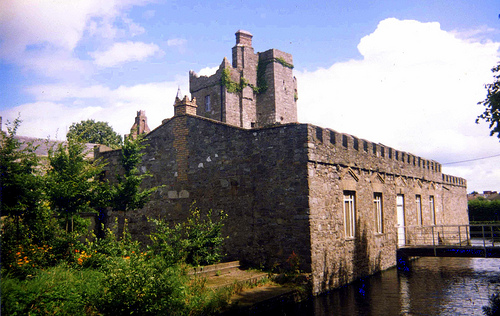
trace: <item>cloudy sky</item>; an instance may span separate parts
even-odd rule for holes
[[[146,110],[150,128],[158,127],[162,119],[173,116],[173,103],[178,86],[184,93],[188,93],[188,70],[208,73],[220,64],[224,56],[231,57],[231,48],[235,42],[234,33],[240,28],[254,34],[253,45],[256,51],[276,48],[293,54],[299,93],[299,120],[353,135],[441,162],[445,173],[468,179],[468,191],[500,190],[500,141],[495,137],[490,137],[487,123],[475,124],[475,118],[482,113],[482,106],[476,104],[486,96],[484,84],[494,81],[490,69],[500,61],[500,4],[498,0],[388,1],[275,1],[105,0],[1,0],[0,5],[0,113],[4,123],[20,115],[23,122],[18,135],[64,140],[67,129],[72,123],[87,119],[106,121],[120,134],[128,133],[137,110]]]

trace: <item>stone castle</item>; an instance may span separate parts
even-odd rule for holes
[[[140,170],[154,175],[143,182],[145,187],[163,185],[143,209],[128,214],[130,232],[139,238],[150,230],[147,217],[162,217],[174,222],[184,220],[193,201],[204,209],[223,209],[228,215],[224,233],[229,236],[224,248],[228,260],[239,260],[250,265],[271,267],[285,264],[292,252],[299,256],[301,270],[311,273],[314,293],[319,293],[395,265],[397,245],[405,243],[406,236],[396,227],[448,224],[468,224],[466,183],[464,179],[443,174],[440,163],[330,129],[297,122],[297,84],[292,72],[292,55],[273,49],[260,53],[253,53],[251,33],[238,30],[231,65],[225,57],[216,74],[206,77],[190,72],[190,91],[193,99],[179,95],[175,98],[174,116],[146,135],[146,145]],[[101,151],[96,155],[108,160],[107,174],[114,172],[120,156],[120,150]],[[140,125],[144,114],[141,110],[135,122]],[[110,213],[109,220],[123,215]]]

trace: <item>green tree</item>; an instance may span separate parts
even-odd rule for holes
[[[496,200],[490,201],[480,197],[479,198],[468,201],[469,221],[500,221],[500,200]]]
[[[489,124],[490,132],[490,136],[496,135],[500,139],[500,62],[498,65],[491,69],[494,74],[494,82],[491,84],[486,84],[485,86],[488,92],[486,99],[477,103],[486,107],[485,108],[484,112],[476,118],[476,123],[478,123],[480,119],[484,120]]]
[[[111,126],[106,122],[102,122],[100,121],[96,122],[93,120],[86,120],[79,123],[73,123],[70,127],[68,132],[66,136],[68,140],[72,138],[77,140],[81,142],[100,144],[108,146],[112,148],[117,148],[121,146],[122,140],[121,136],[113,130]]]
[[[126,137],[121,151],[121,162],[122,172],[117,172],[116,182],[111,188],[111,206],[114,211],[120,211],[125,213],[131,211],[142,208],[146,204],[149,199],[151,194],[159,187],[154,187],[147,189],[142,189],[141,186],[143,180],[148,177],[151,177],[151,174],[147,172],[140,172],[138,167],[142,160],[143,152],[140,152],[146,147],[142,134],[135,139],[131,136]]]
[[[99,181],[99,177],[102,172],[103,166],[100,161],[91,161],[86,158],[86,152],[84,144],[78,142],[70,137],[68,142],[64,144],[60,144],[56,149],[49,150],[49,168],[47,172],[46,179],[47,196],[52,209],[56,211],[66,222],[66,231],[73,231],[73,217],[81,212],[93,212],[96,206],[103,206],[106,195],[110,195],[106,183]],[[71,221],[71,227],[68,226]]]
[[[20,219],[32,227],[40,215],[40,210],[43,191],[42,179],[39,175],[39,160],[35,152],[36,149],[32,143],[20,143],[15,136],[21,120],[17,117],[12,124],[8,121],[6,134],[0,133],[0,209],[3,216],[7,215],[15,218],[16,224],[18,227]]]

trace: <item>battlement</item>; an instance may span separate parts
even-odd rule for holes
[[[318,127],[310,124],[309,131],[309,146],[313,151],[313,156],[314,160],[321,163],[338,164],[346,166],[362,168],[392,174],[403,174],[410,177],[421,178],[436,182],[441,182],[452,185],[466,187],[466,180],[462,178],[442,174],[442,166],[439,162],[425,158],[378,143],[371,142],[346,133],[340,133],[332,129]]]
[[[196,115],[196,110],[197,106],[196,103],[196,99],[194,96],[190,101],[187,96],[187,95],[182,99],[178,98],[177,96],[174,105],[174,116],[184,115],[188,114],[189,115]]]
[[[466,179],[449,175],[443,174],[442,173],[442,178],[443,184],[455,185],[458,186],[466,187],[467,186],[467,182]]]

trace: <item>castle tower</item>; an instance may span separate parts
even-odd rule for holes
[[[273,49],[260,53],[255,53],[252,44],[252,34],[246,31],[239,30],[235,33],[236,39],[236,44],[232,49],[232,64],[225,57],[214,76],[199,76],[191,70],[190,75],[190,92],[198,101],[197,115],[206,117],[244,128],[249,128],[288,123],[297,121],[297,89],[296,80],[292,73],[293,61],[290,54]]]
[[[138,137],[137,136],[142,134],[146,134],[150,132],[150,130],[147,123],[147,118],[145,114],[145,111],[141,110],[137,112],[137,115],[135,119],[135,122],[130,130],[130,134],[134,139]]]

